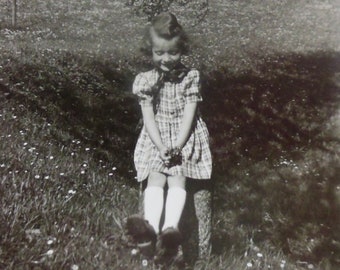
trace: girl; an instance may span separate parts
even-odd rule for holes
[[[181,58],[188,50],[188,41],[185,33],[174,15],[170,13],[163,13],[154,18],[145,38],[146,51],[152,58],[154,65],[154,69],[137,75],[133,85],[133,93],[138,96],[142,112],[144,124],[136,146],[134,160],[137,173],[137,180],[140,182],[147,179],[147,186],[144,193],[144,219],[137,216],[130,217],[127,221],[127,232],[139,243],[154,245],[158,234],[157,247],[157,253],[158,257],[176,253],[181,241],[181,236],[178,226],[186,200],[186,179],[209,179],[211,175],[212,165],[211,153],[209,147],[209,135],[205,124],[200,117],[197,106],[202,100],[200,92],[200,76],[197,70],[186,68],[181,62]],[[168,189],[166,199],[164,203],[164,188],[167,183]],[[159,225],[164,208],[164,224]]]

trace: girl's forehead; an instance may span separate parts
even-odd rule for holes
[[[176,36],[170,39],[166,39],[161,37],[154,32],[152,30],[151,33],[152,46],[154,49],[163,50],[167,50],[178,49],[179,38],[180,37]]]

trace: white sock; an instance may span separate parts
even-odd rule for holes
[[[160,221],[163,209],[164,199],[164,191],[162,187],[154,186],[150,186],[152,187],[147,187],[144,192],[144,217],[154,229],[157,234],[159,233],[159,229]]]
[[[179,187],[172,187],[168,189],[168,191],[165,209],[165,221],[163,226],[163,230],[170,227],[178,228],[178,225],[185,205],[186,197],[186,192],[183,188]]]

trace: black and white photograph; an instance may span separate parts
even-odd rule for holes
[[[25,0],[0,0],[0,269],[9,270],[333,270],[340,269],[340,0]]]

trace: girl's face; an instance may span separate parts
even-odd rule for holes
[[[175,68],[178,63],[179,63],[181,59],[182,53],[178,45],[179,37],[175,37],[169,40],[160,37],[156,34],[151,32],[152,46],[152,53],[154,64],[159,68],[165,72],[168,72]]]

